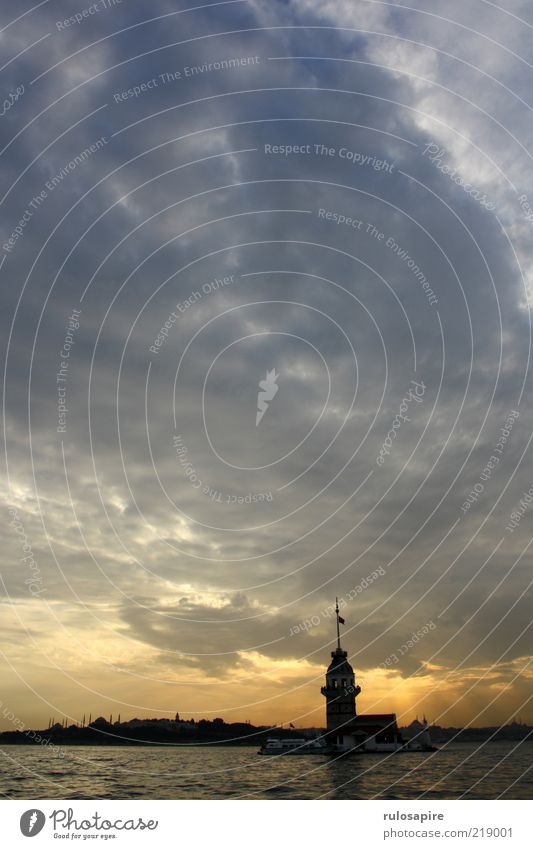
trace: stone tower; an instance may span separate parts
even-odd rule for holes
[[[347,652],[342,649],[340,643],[339,623],[344,624],[344,620],[339,616],[338,600],[336,606],[337,628],[337,647],[331,654],[332,659],[326,673],[326,685],[320,689],[326,700],[327,726],[328,732],[347,725],[355,719],[356,713],[355,699],[362,689],[355,685],[355,678],[353,669],[347,659]]]

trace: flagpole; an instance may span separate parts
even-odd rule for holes
[[[339,650],[341,649],[340,640],[339,617],[339,613],[338,598],[336,598],[336,606],[335,610],[336,610],[337,632],[337,647]]]

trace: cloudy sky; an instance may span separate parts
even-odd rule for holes
[[[408,4],[370,0],[237,0],[193,6],[169,0],[84,2],[4,0],[1,11],[0,238],[5,441],[1,569],[1,706],[33,727],[51,717],[175,715],[311,725],[325,722],[320,686],[336,633],[330,605],[338,595],[343,614],[342,639],[360,683],[359,712],[396,711],[402,724],[424,713],[440,724],[503,724],[518,716],[531,722],[531,526],[533,502],[530,297],[533,280],[532,57],[533,11],[529,2],[415,0]]]

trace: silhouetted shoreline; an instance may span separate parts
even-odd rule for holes
[[[99,745],[117,746],[148,745],[210,745],[239,746],[262,745],[268,737],[274,734],[277,738],[298,737],[309,737],[324,733],[324,729],[288,729],[275,726],[254,726],[248,723],[226,723],[221,719],[192,721],[175,721],[167,719],[134,720],[111,723],[101,717],[86,726],[72,725],[66,727],[58,723],[45,730],[0,731],[0,745],[90,746]],[[443,728],[439,726],[430,726],[429,731],[432,743],[445,744],[451,740],[458,742],[518,741],[533,740],[533,727],[515,722],[510,725],[478,728]],[[416,732],[416,721],[403,731]]]

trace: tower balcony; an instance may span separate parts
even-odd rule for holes
[[[350,685],[346,687],[337,687],[325,686],[321,687],[321,694],[328,699],[338,699],[349,696],[357,697],[361,691],[361,687],[358,685]]]

